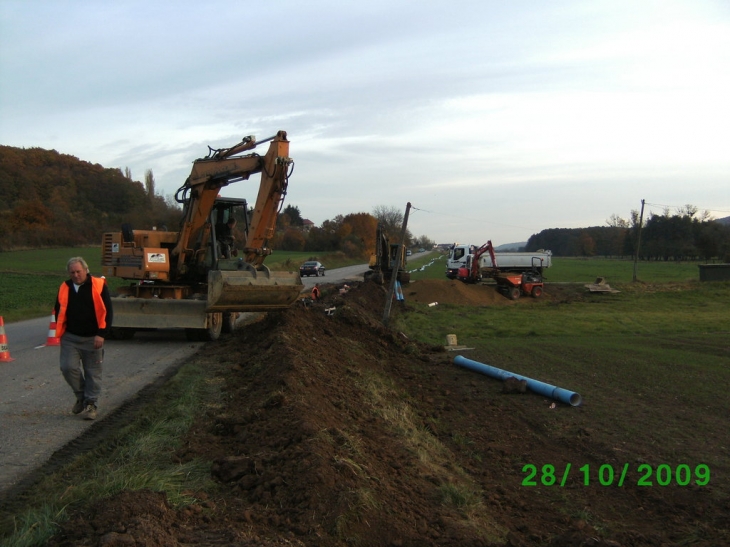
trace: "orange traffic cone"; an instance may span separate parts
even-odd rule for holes
[[[0,362],[10,362],[14,360],[10,355],[5,332],[3,318],[4,317],[0,316]]]
[[[56,309],[52,310],[51,319],[47,340],[44,346],[60,346],[60,339],[56,335],[57,326],[55,314],[55,310]]]

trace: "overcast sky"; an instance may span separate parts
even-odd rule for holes
[[[543,229],[605,225],[613,213],[625,218],[646,199],[648,213],[691,204],[720,218],[730,216],[730,3],[726,0],[460,1],[192,1],[0,0],[0,145],[47,148],[107,167],[130,168],[134,179],[143,181],[146,169],[153,170],[158,193],[171,196],[189,174],[193,161],[214,148],[231,146],[251,133],[260,140],[286,130],[295,167],[286,201],[317,225],[340,214],[371,212],[377,206],[412,207],[409,229],[436,241],[481,244],[490,238],[495,245],[526,240]],[[224,195],[254,199],[258,183],[244,182],[230,186]]]

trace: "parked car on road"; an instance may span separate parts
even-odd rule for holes
[[[317,261],[307,261],[300,266],[300,276],[312,276],[310,275],[319,276],[325,276],[325,266]]]

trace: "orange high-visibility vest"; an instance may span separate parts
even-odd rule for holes
[[[96,318],[99,329],[104,329],[106,326],[106,308],[101,295],[105,284],[105,280],[101,278],[90,277],[92,284],[92,294]],[[67,322],[66,313],[68,302],[69,288],[68,284],[64,282],[59,289],[58,298],[60,306],[58,317],[56,319],[56,337],[61,337],[65,331]]]

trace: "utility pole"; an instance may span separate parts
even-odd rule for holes
[[[390,288],[388,292],[385,307],[382,323],[386,326],[388,325],[389,317],[396,283],[398,275],[398,271],[403,258],[404,246],[408,220],[411,204],[409,201],[407,204],[402,227],[400,242],[397,253],[396,252],[395,262],[391,270],[391,275]]]
[[[641,207],[636,246],[634,261],[633,276],[633,282],[637,282],[637,266],[640,248],[641,237],[641,233],[643,222],[643,216],[645,201],[643,198],[641,201]]]

